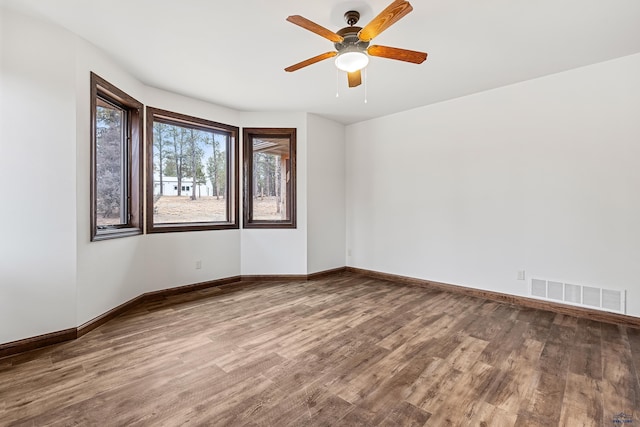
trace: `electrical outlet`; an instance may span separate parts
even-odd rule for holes
[[[195,263],[195,268],[197,269],[201,269],[202,267],[202,262],[201,260],[197,260]]]
[[[352,256],[352,252],[351,249],[348,249],[347,254],[348,256]]]
[[[517,273],[517,280],[525,280],[525,270],[519,270]]]

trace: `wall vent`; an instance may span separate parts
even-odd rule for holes
[[[607,311],[626,314],[626,290],[614,290],[591,286],[573,284],[562,281],[536,278],[532,278],[530,285],[530,296],[540,299]]]

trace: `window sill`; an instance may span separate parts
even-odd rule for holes
[[[142,230],[139,228],[129,227],[127,228],[122,228],[104,229],[98,230],[92,237],[91,241],[97,241],[113,239],[118,238],[128,237],[142,234]]]
[[[239,225],[236,223],[208,223],[174,223],[154,224],[146,230],[148,234],[172,232],[203,231],[224,230],[239,229]]]

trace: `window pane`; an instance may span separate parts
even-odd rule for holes
[[[287,206],[287,190],[289,150],[289,140],[280,138],[253,138],[253,220],[289,220],[289,210]]]
[[[102,226],[126,224],[126,190],[124,192],[126,176],[126,154],[123,149],[125,145],[125,112],[121,109],[98,98],[96,108],[96,223],[98,227]]]
[[[154,121],[153,128],[153,224],[224,222],[229,222],[227,177],[230,134],[222,131],[207,130]]]
[[[245,182],[244,187],[244,209],[243,224],[245,228],[296,228],[296,128],[245,128],[243,132]]]
[[[96,241],[137,235],[142,233],[142,205],[141,201],[142,181],[142,130],[143,120],[141,103],[94,73],[90,73],[91,87],[91,164],[90,168],[91,178],[91,207],[90,222],[91,228],[90,241]]]

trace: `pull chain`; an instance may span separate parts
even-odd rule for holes
[[[365,93],[364,102],[366,105],[367,101],[367,68],[364,68],[364,76],[363,74],[364,79]]]
[[[339,80],[340,74],[338,69],[336,67],[336,98],[340,97],[339,96]]]

